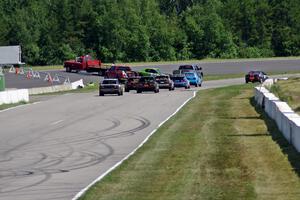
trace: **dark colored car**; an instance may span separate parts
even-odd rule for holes
[[[198,74],[199,78],[200,76],[203,77],[202,67],[200,67],[197,65],[182,65],[180,66],[179,66],[178,70],[182,72],[180,73],[191,72],[189,71],[194,71]]]
[[[259,82],[261,83],[265,81],[268,77],[266,73],[262,71],[250,71],[249,73],[245,75],[245,81],[246,83],[250,82],[254,83],[255,82]]]
[[[161,76],[156,76],[155,78],[157,83],[158,83],[160,89],[169,89],[170,91],[175,89],[174,84],[174,83],[171,79],[169,75],[159,75]]]
[[[137,93],[140,93],[144,91],[155,91],[153,92],[158,93],[159,91],[159,86],[154,77],[150,76],[144,76],[146,77],[141,77],[138,84],[137,89]]]
[[[104,94],[114,94],[123,95],[123,88],[118,79],[104,79],[100,85],[99,86],[99,96],[104,96]]]
[[[185,89],[189,89],[190,87],[190,83],[188,79],[187,80],[186,76],[179,75],[177,76],[173,76],[172,79],[174,83],[174,86],[177,87],[185,87]]]
[[[131,90],[137,90],[138,85],[140,78],[141,77],[131,77],[133,78],[128,78],[125,84],[125,92],[129,92]]]

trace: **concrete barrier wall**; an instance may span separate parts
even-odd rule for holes
[[[72,90],[72,85],[70,84],[65,84],[63,85],[58,85],[46,87],[32,88],[28,89],[29,91],[29,95],[38,94],[50,93],[57,92]]]
[[[295,118],[291,120],[292,124],[290,125],[292,126],[291,129],[292,133],[291,137],[291,141],[290,141],[299,153],[300,151],[300,120],[299,118]]]
[[[17,103],[23,101],[28,102],[29,100],[29,93],[28,89],[21,89],[17,90],[11,90],[0,92],[0,105],[4,104],[8,104]]]
[[[267,113],[267,115],[275,121],[279,129],[288,142],[292,144],[296,148],[299,153],[300,151],[300,116],[292,110],[286,102],[280,101],[278,97],[271,93],[264,87],[256,87],[254,90],[255,100],[258,105]],[[273,81],[267,81],[267,85],[269,86],[273,84]]]
[[[73,82],[69,84],[58,85],[46,87],[33,88],[29,89],[29,95],[38,94],[50,93],[57,92],[66,91],[70,90],[77,89],[80,87],[83,88],[84,86],[83,81],[81,78],[79,81]]]

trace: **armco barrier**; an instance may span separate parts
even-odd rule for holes
[[[271,93],[264,87],[257,87],[254,89],[255,99],[255,100],[259,106],[261,106],[268,116],[273,119],[276,123],[278,127],[278,128],[289,143],[290,143],[296,148],[299,153],[300,151],[300,116],[291,109],[289,105],[285,102],[279,100],[275,95]],[[273,84],[273,80],[271,81],[267,81],[268,85]]]
[[[17,103],[23,101],[28,102],[29,100],[29,93],[28,89],[21,89],[17,90],[11,90],[0,92],[0,105],[3,104],[8,104]]]

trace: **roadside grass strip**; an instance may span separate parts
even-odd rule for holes
[[[28,104],[24,101],[20,101],[22,102],[11,104],[1,104],[0,107],[0,111],[3,112],[9,109],[13,109],[12,108],[24,105]]]
[[[280,100],[287,102],[292,109],[299,114],[300,114],[300,77],[292,77],[287,80],[280,80],[274,84],[271,88],[271,92],[275,94]]]
[[[253,85],[244,85],[201,91],[180,111],[160,128],[143,147],[121,165],[89,189],[80,199],[87,200],[144,200],[205,199],[296,199],[300,199],[300,156],[290,144],[283,138],[275,125],[259,108],[255,107],[253,96]]]

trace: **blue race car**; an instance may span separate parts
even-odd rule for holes
[[[190,87],[190,83],[188,79],[184,76],[180,75],[176,76],[173,76],[172,79],[174,83],[174,87],[185,87],[185,89],[189,89]]]
[[[193,71],[191,72],[186,72],[184,73],[186,77],[189,81],[191,85],[195,85],[195,87],[196,87],[200,86],[201,88],[202,82],[202,78],[201,76],[197,76],[199,75],[195,72]]]

